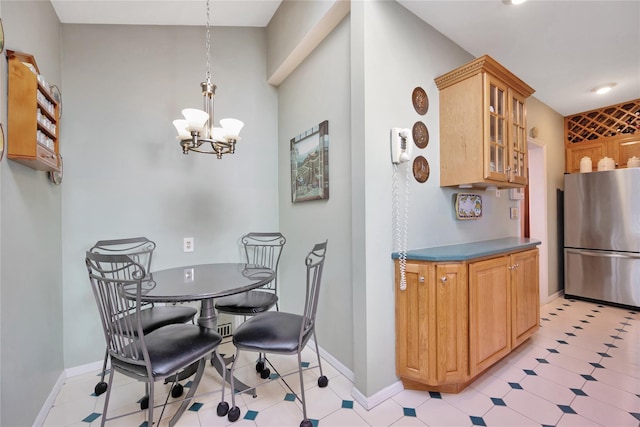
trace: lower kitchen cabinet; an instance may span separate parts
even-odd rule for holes
[[[443,261],[406,260],[406,289],[400,289],[400,263],[396,261],[396,371],[406,388],[457,393],[466,387],[478,376],[535,333],[539,325],[538,248],[455,262]]]

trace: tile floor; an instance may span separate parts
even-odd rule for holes
[[[454,395],[404,390],[369,411],[362,408],[351,396],[352,383],[327,363],[322,366],[330,379],[328,388],[318,389],[316,370],[305,372],[308,410],[315,427],[344,426],[533,426],[640,426],[640,312],[581,301],[558,298],[541,308],[541,327],[538,333],[462,392]],[[45,421],[44,426],[99,426],[104,399],[104,395],[96,397],[92,390],[97,381],[96,372],[67,379]],[[237,403],[243,413],[233,426],[298,426],[302,418],[301,408],[278,379],[258,388],[258,396],[238,395]],[[211,392],[196,399],[196,403],[182,416],[177,426],[230,426],[226,417],[220,418],[216,415],[216,407],[220,397],[218,376],[209,366],[197,393]],[[134,410],[144,390],[143,385],[116,374],[109,414]],[[252,355],[247,354],[239,360],[238,377],[254,385],[260,381],[255,372]],[[140,426],[145,424],[143,415],[139,413],[109,422],[109,426]],[[274,362],[281,372],[296,364],[296,357],[274,357]],[[170,405],[159,425],[165,426],[177,405]],[[168,388],[158,383],[157,401],[163,399]],[[305,360],[315,362],[315,353],[305,349]],[[296,391],[297,375],[286,378]]]

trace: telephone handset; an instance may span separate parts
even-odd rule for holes
[[[399,254],[400,286],[401,291],[406,289],[406,258],[408,231],[409,193],[410,171],[409,164],[405,164],[404,192],[402,195],[399,189],[399,166],[405,163],[408,163],[411,157],[412,147],[413,143],[410,130],[403,128],[391,128],[391,160],[393,165],[392,195],[394,232],[396,249]]]

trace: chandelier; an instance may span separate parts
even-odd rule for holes
[[[207,154],[215,154],[219,160],[223,154],[234,154],[236,142],[240,140],[239,133],[244,125],[242,121],[230,118],[220,119],[220,127],[214,127],[214,99],[216,85],[211,82],[210,61],[210,50],[211,46],[210,37],[210,7],[209,0],[206,1],[206,81],[200,84],[204,102],[203,110],[192,108],[182,109],[183,119],[174,120],[173,124],[177,130],[178,134],[177,138],[180,142],[184,155],[192,151]]]

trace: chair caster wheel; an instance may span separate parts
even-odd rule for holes
[[[181,396],[183,393],[183,387],[182,385],[178,383],[179,384],[175,384],[171,391],[171,395],[173,398],[177,398]]]
[[[102,381],[95,385],[94,392],[96,396],[98,396],[102,394],[106,391],[108,386],[106,382]]]
[[[260,375],[262,379],[266,379],[269,378],[270,374],[270,369],[266,368],[260,372]]]
[[[256,372],[262,372],[265,368],[265,363],[262,361],[258,361],[256,364]]]
[[[229,412],[229,404],[226,402],[220,402],[217,407],[217,415],[220,417],[222,417],[228,414]]]
[[[305,419],[300,423],[300,427],[311,427],[313,426],[312,422],[308,419]]]
[[[324,376],[319,377],[318,380],[318,386],[321,388],[323,388],[327,386],[329,381],[327,377],[323,375]]]
[[[143,410],[148,409],[149,403],[149,398],[147,395],[140,400],[140,406],[141,410]]]
[[[238,407],[234,407],[230,409],[228,413],[228,419],[230,422],[234,422],[238,420],[240,416],[240,410]]]

